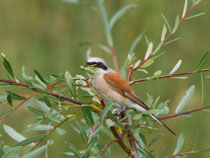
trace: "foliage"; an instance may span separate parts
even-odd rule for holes
[[[0,86],[15,86],[24,87],[31,93],[21,94],[16,94],[15,92],[5,91],[5,95],[0,98],[2,102],[6,101],[9,103],[8,110],[0,115],[1,123],[25,103],[27,104],[27,109],[34,115],[32,115],[37,121],[27,126],[26,131],[38,131],[45,134],[40,134],[27,138],[8,125],[2,124],[5,131],[9,136],[17,142],[14,146],[7,146],[2,140],[0,143],[0,156],[4,158],[15,157],[35,157],[46,151],[46,158],[47,156],[48,148],[54,144],[53,138],[48,136],[55,132],[61,136],[65,135],[67,131],[62,128],[63,124],[69,123],[74,130],[80,135],[85,145],[84,149],[78,149],[73,142],[65,141],[68,150],[64,153],[69,156],[89,158],[100,157],[104,154],[111,157],[111,147],[112,143],[117,142],[126,153],[132,157],[156,157],[160,156],[157,151],[153,148],[153,144],[158,142],[163,136],[159,129],[155,128],[152,120],[149,115],[154,114],[162,120],[180,116],[190,116],[190,113],[209,108],[209,106],[204,106],[190,111],[182,112],[182,110],[194,94],[195,90],[194,84],[188,89],[178,105],[173,115],[165,116],[169,113],[168,100],[164,101],[159,98],[161,97],[154,98],[148,94],[146,104],[152,109],[142,113],[138,113],[130,110],[123,116],[117,119],[112,112],[114,109],[112,102],[103,103],[90,85],[89,79],[81,75],[72,76],[69,71],[59,74],[51,74],[48,78],[36,70],[34,70],[35,76],[30,75],[25,67],[22,68],[22,79],[16,77],[12,67],[4,54],[2,54],[3,60],[3,65],[8,75],[8,79],[0,79],[3,83]],[[192,72],[174,74],[181,67],[182,61],[180,59],[168,74],[162,76],[162,70],[156,70],[152,76],[149,72],[149,67],[153,66],[157,58],[165,53],[160,53],[161,48],[170,43],[176,41],[179,37],[169,40],[176,32],[184,20],[194,18],[203,14],[188,16],[193,8],[199,4],[200,0],[192,1],[192,6],[188,11],[188,0],[185,1],[182,17],[176,16],[173,29],[166,18],[162,13],[165,23],[163,27],[159,43],[156,47],[147,37],[144,33],[140,33],[134,41],[123,64],[120,68],[120,72],[124,77],[128,76],[128,83],[133,84],[143,81],[147,81],[165,78],[169,78],[186,79],[180,76],[210,71],[209,66],[210,54],[208,50]],[[115,52],[112,34],[112,29],[119,18],[121,18],[127,11],[137,7],[133,4],[129,4],[120,9],[112,17],[110,21],[109,19],[104,4],[102,0],[97,0],[98,7],[104,26],[105,34],[108,46],[97,44],[97,46],[110,55],[114,63],[115,69],[118,70],[117,56]],[[193,150],[189,152],[180,153],[181,149],[184,144],[184,134],[181,134],[178,138],[173,154],[167,157],[173,157],[210,151],[210,149]],[[136,59],[134,51],[136,46],[145,37],[147,48],[144,59],[140,60]],[[132,77],[135,71],[139,71],[151,75],[143,79],[133,79]],[[158,131],[158,134],[153,136],[150,142],[144,135],[143,128],[145,128],[149,131]],[[111,139],[105,144],[101,144],[100,138],[103,131]],[[79,0],[65,0],[65,2],[76,4],[80,4]],[[86,56],[90,56],[90,51],[89,49]],[[161,156],[165,157],[164,149]],[[126,134],[129,138],[126,142]],[[26,153],[23,149],[27,149]]]

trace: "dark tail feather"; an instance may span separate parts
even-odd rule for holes
[[[153,114],[149,115],[155,120],[162,125],[173,134],[176,135],[171,129],[160,120]]]

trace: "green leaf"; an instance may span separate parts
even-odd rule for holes
[[[84,106],[83,105],[81,109],[83,113],[83,115],[85,120],[89,126],[93,126],[94,124],[94,122],[91,111],[90,111],[89,107]]]
[[[65,141],[66,144],[68,148],[71,152],[73,152],[76,157],[81,158],[82,157],[79,151],[74,145],[69,142]]]
[[[32,130],[42,122],[42,120],[39,121],[33,124],[27,125],[26,132],[28,132]]]
[[[33,158],[39,155],[46,150],[48,145],[46,145],[48,144],[44,145],[36,149],[29,152],[22,157],[24,158]]]
[[[88,138],[84,127],[83,127],[77,122],[76,121],[79,131],[79,132],[84,142],[87,143],[88,142]],[[73,129],[78,130],[76,128]],[[72,125],[72,127],[73,127],[73,126]]]
[[[206,148],[208,149],[203,149],[195,151],[196,153],[205,152],[209,152],[210,150],[210,148]]]
[[[132,44],[130,50],[129,49],[128,55],[131,55],[134,51],[136,47],[141,40],[144,34],[145,33],[140,33],[142,34],[139,34]],[[126,77],[127,69],[126,70],[128,63],[128,58],[127,56],[120,70],[120,72],[124,79]]]
[[[155,143],[157,141],[163,136],[163,134],[159,134],[157,135],[156,135],[148,145],[148,147],[149,147]]]
[[[183,39],[180,37],[176,37],[178,38],[175,38],[171,40],[170,40],[164,44],[165,46],[178,40]]]
[[[194,93],[195,89],[195,87],[193,84],[186,92],[186,93],[182,98],[175,111],[176,114],[180,112],[184,106],[188,103]]]
[[[178,70],[182,63],[182,60],[179,60],[169,74],[172,74]]]
[[[101,115],[101,122],[102,122],[110,111],[110,109],[111,109],[113,104],[111,103],[113,102],[108,101],[110,102],[107,102],[105,107]]]
[[[129,4],[125,6],[116,12],[112,17],[109,24],[110,30],[112,29],[117,20],[121,17],[122,17],[122,15],[126,13],[126,11],[130,10],[129,9],[135,8],[138,6],[133,4]]]
[[[13,107],[12,101],[12,97],[9,93],[7,96],[7,102],[11,105],[9,106]]]
[[[150,55],[152,52],[153,47],[153,43],[151,42],[148,47],[147,51],[145,55],[144,60],[147,60]]]
[[[167,32],[167,28],[165,24],[163,26],[161,37],[161,41],[164,41],[165,40],[165,36]]]
[[[210,60],[210,50],[208,50],[201,59],[197,66],[195,67],[194,71],[196,72],[209,66],[210,67],[209,61],[207,65],[204,64],[206,63],[209,58]]]
[[[40,99],[38,99],[44,102],[44,104],[45,102],[48,107],[52,107],[52,105],[49,100],[47,96],[45,95]]]
[[[198,14],[194,14],[196,15],[189,16],[186,18],[184,19],[187,20],[201,16],[207,14],[205,13],[200,13]]]
[[[31,106],[27,106],[28,109],[32,112],[36,114],[43,115],[46,113],[42,111]]]
[[[22,148],[23,147],[18,146],[16,147],[8,147],[5,152],[5,154],[1,157],[4,158],[19,158],[20,156],[20,152]]]
[[[46,85],[48,84],[45,80],[37,70],[34,70],[35,73],[40,80]]]
[[[101,14],[101,16],[104,24],[106,39],[107,37],[107,41],[109,45],[109,46],[113,46],[113,42],[111,32],[109,25],[109,22],[106,10],[103,3],[103,0],[97,0],[97,5],[98,3],[99,10]]]
[[[111,54],[111,51],[109,47],[99,44],[97,44],[98,47],[105,52],[109,54]]]
[[[164,15],[165,14],[161,14],[161,16],[165,22],[168,27],[169,31],[172,32],[171,26],[170,25],[168,21]]]
[[[14,74],[12,68],[10,64],[3,53],[1,53],[1,54],[3,58],[3,64],[4,66],[7,71],[11,76],[12,77],[14,78]]]
[[[152,59],[150,59],[146,61],[141,67],[142,68],[146,68],[150,66],[154,63],[154,60]]]
[[[184,142],[184,137],[185,139],[184,134],[181,134],[178,139],[176,147],[174,152],[173,155],[178,154],[182,147]]]
[[[22,69],[22,76],[24,80],[25,80],[27,84],[31,84],[31,81],[34,79],[30,76],[29,75],[26,68],[23,66]]]
[[[14,84],[6,83],[0,83],[0,87],[11,86]]]
[[[150,109],[152,110],[147,110],[149,111],[142,112],[142,114],[147,115],[154,114],[158,114],[162,112],[162,110],[156,109]]]
[[[172,32],[175,33],[178,28],[179,24],[179,15],[177,15],[176,18],[174,27]]]
[[[26,98],[22,96],[16,94],[9,91],[7,91],[5,92],[9,95],[11,95],[12,99],[17,100],[25,100]]]
[[[3,124],[3,128],[6,133],[13,139],[16,141],[20,142],[26,139],[26,137],[25,137],[16,131],[11,127],[7,125]]]
[[[25,146],[32,143],[37,141],[43,138],[45,135],[42,134],[42,135],[35,136],[30,138],[25,139],[22,141],[14,145],[15,146]]]
[[[188,0],[185,0],[183,11],[182,18],[186,15],[186,12],[188,4]]]
[[[73,79],[71,75],[67,70],[65,74],[65,79],[68,87],[72,96],[75,97],[75,90],[74,83]]]

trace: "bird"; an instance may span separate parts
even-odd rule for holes
[[[95,71],[93,72],[95,73],[88,73],[90,80],[91,84],[93,88],[99,96],[101,96],[104,101],[106,102],[110,101],[118,108],[120,112],[124,111],[129,108],[134,109],[140,112],[144,112],[149,110],[150,108],[143,102],[141,98],[137,96],[136,92],[132,89],[128,82],[117,72],[113,69],[109,68],[104,59],[97,57],[92,57],[87,60],[85,67],[91,67],[91,70]],[[176,135],[171,129],[153,114],[150,114],[150,118],[151,117],[160,124],[162,125],[173,134]]]

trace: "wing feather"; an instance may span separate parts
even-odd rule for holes
[[[110,73],[104,74],[104,78],[105,80],[109,85],[109,86],[123,96],[129,98],[130,100],[144,108],[144,109],[149,110],[149,107],[137,96],[135,92],[128,83],[128,82],[124,80],[122,76],[118,73],[116,72],[112,72],[114,73]]]

